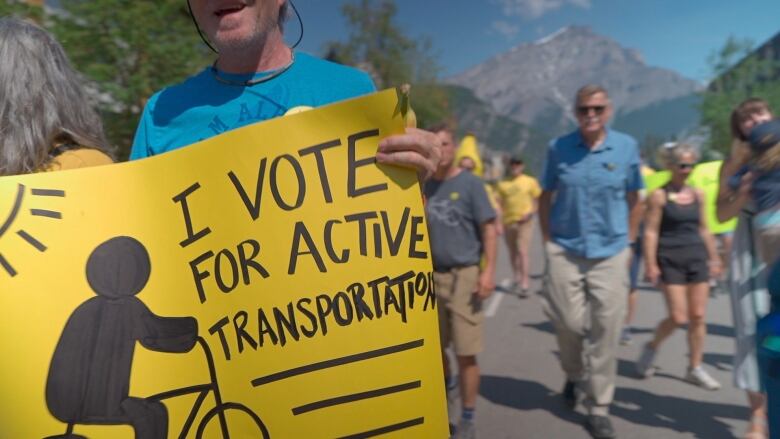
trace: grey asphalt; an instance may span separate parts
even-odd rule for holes
[[[686,331],[679,329],[661,347],[657,360],[659,371],[650,379],[640,379],[633,373],[633,364],[643,343],[650,339],[655,326],[667,314],[661,292],[643,284],[640,289],[638,310],[634,323],[633,344],[619,348],[617,388],[611,412],[612,421],[619,438],[646,439],[708,438],[713,439],[741,437],[747,427],[748,410],[744,393],[732,386],[731,365],[734,347],[732,321],[728,297],[722,293],[711,299],[707,315],[708,335],[705,343],[704,366],[723,385],[719,391],[707,391],[683,381],[687,363]],[[478,439],[538,438],[543,439],[573,439],[590,437],[581,425],[586,415],[580,405],[574,412],[564,406],[560,398],[564,377],[557,360],[557,348],[552,327],[543,314],[538,294],[544,263],[537,232],[532,249],[532,267],[533,281],[531,298],[521,299],[500,289],[486,302],[485,351],[479,356],[481,383],[476,416]],[[506,285],[511,277],[506,248],[500,238],[498,264],[496,276],[497,283]]]

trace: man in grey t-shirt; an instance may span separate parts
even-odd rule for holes
[[[434,280],[438,303],[440,331],[443,351],[452,342],[458,365],[462,413],[454,438],[475,438],[473,419],[479,385],[479,372],[476,356],[482,349],[482,315],[481,302],[494,291],[494,272],[496,249],[495,211],[491,205],[483,183],[479,178],[454,165],[455,148],[452,131],[447,125],[441,125],[430,129],[441,141],[441,161],[433,177],[425,184],[426,210],[434,269]],[[448,392],[454,388],[454,381],[450,374],[447,356],[443,354]],[[484,256],[484,264],[480,270],[480,263]]]

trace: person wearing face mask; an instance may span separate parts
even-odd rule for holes
[[[756,355],[755,334],[757,320],[769,312],[769,302],[766,292],[766,269],[762,267],[756,237],[754,220],[757,212],[757,207],[751,196],[754,174],[750,171],[751,151],[749,139],[755,127],[772,120],[774,116],[771,108],[765,100],[753,97],[742,102],[732,111],[730,123],[733,141],[730,154],[721,168],[717,208],[718,219],[723,222],[736,216],[739,220],[734,235],[729,268],[729,291],[732,307],[736,348],[734,357],[733,378],[735,386],[746,391],[750,412],[750,423],[744,439],[764,439],[768,436],[766,414],[766,398],[761,388]]]
[[[646,269],[646,276],[651,283],[660,285],[665,297],[669,315],[656,328],[654,338],[644,346],[635,365],[638,374],[645,379],[654,373],[653,362],[660,345],[679,325],[688,324],[689,365],[685,380],[708,390],[720,389],[720,384],[702,368],[703,344],[706,333],[705,312],[710,290],[709,277],[719,275],[721,262],[715,246],[714,238],[707,227],[705,198],[702,191],[689,186],[686,182],[698,159],[698,151],[690,145],[673,143],[661,145],[659,155],[666,168],[671,171],[671,180],[665,186],[654,191],[648,197],[644,236],[644,253]]]

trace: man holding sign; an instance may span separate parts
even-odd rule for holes
[[[375,88],[369,76],[357,70],[328,62],[294,50],[286,45],[283,39],[283,26],[289,7],[287,0],[268,0],[223,2],[211,0],[191,0],[189,4],[198,29],[219,55],[214,64],[181,83],[162,90],[149,99],[136,133],[130,159],[138,159],[170,151],[223,133],[233,129],[307,108],[315,107],[374,92]],[[405,134],[387,137],[380,144],[376,158],[379,163],[415,167],[421,180],[427,179],[436,169],[439,155],[436,137],[425,131],[408,127]]]

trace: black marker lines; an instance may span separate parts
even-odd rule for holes
[[[297,416],[301,414],[317,410],[342,404],[354,402],[367,399],[379,397],[401,392],[414,389],[421,387],[421,381],[416,381],[388,387],[361,392],[327,399],[303,405],[292,409],[293,414]]]
[[[47,247],[39,241],[24,230],[18,230],[17,234],[40,252],[43,252],[47,250]]]
[[[414,341],[410,342],[346,356],[323,361],[290,369],[265,376],[257,378],[251,381],[252,386],[256,387],[295,376],[329,368],[393,354],[413,349],[422,347],[424,343],[424,339],[419,339]]]
[[[17,272],[15,270],[2,255],[1,253],[0,255],[0,264],[11,277],[16,276]]]
[[[347,436],[343,436],[337,439],[361,439],[373,437],[404,429],[423,424],[424,422],[424,418],[420,417],[403,422],[382,427],[376,429]]]
[[[62,215],[60,212],[47,210],[43,209],[31,209],[30,211],[33,216],[40,216],[55,219],[62,219]]]
[[[51,189],[40,189],[33,188],[30,193],[34,196],[40,196],[61,197],[65,197],[65,191],[61,190]]]
[[[13,222],[18,214],[22,203],[23,195],[24,197],[25,186],[21,184],[18,185],[16,200],[15,200],[10,213],[8,217],[2,225],[0,225],[0,237],[4,234]]]

